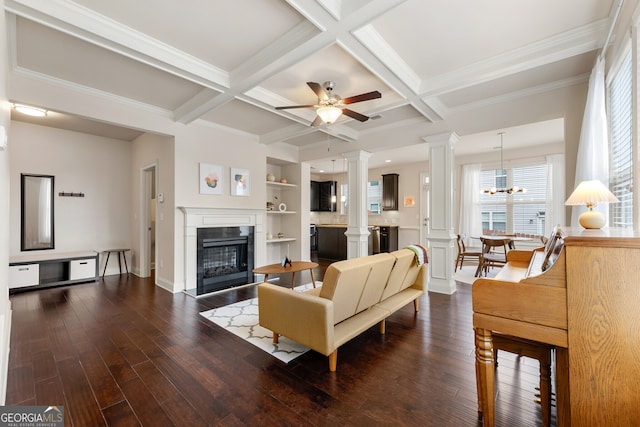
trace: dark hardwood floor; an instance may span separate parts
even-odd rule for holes
[[[152,279],[140,279],[133,275],[115,275],[96,282],[11,295],[13,317],[6,405],[64,405],[66,426],[244,426],[301,426],[305,425],[358,426],[481,426],[477,413],[470,285],[459,283],[455,295],[425,294],[420,301],[421,312],[415,315],[411,304],[388,318],[385,336],[374,327],[339,348],[337,373],[329,373],[327,357],[311,351],[287,365],[203,318],[199,312],[256,296],[255,286],[244,287],[197,299],[181,293],[175,295],[154,286]],[[497,377],[496,426],[541,426],[540,407],[533,402],[538,382],[538,362],[501,352]],[[321,281],[325,262],[313,274]],[[300,274],[300,282],[310,282],[308,275]],[[281,280],[288,286],[290,276]]]

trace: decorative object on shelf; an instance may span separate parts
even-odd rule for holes
[[[287,257],[285,257],[281,264],[284,268],[285,267],[288,265],[290,267],[292,267],[292,261]]]
[[[268,240],[272,240],[273,238],[273,234],[269,232],[267,232],[266,235],[266,239]]]
[[[278,234],[277,232],[277,236],[279,239],[284,238],[284,234],[283,232],[279,232]]]
[[[280,183],[286,184],[288,182],[287,179],[288,178],[284,178],[284,177],[280,179]]]
[[[483,193],[487,193],[491,195],[498,193],[506,193],[510,195],[514,193],[525,193],[527,192],[526,188],[521,188],[517,186],[514,186],[506,188],[498,188],[494,186],[493,188],[487,189],[482,190]],[[504,176],[506,184],[506,172],[503,166],[503,140],[504,132],[499,132],[498,135],[500,135],[500,173]]]
[[[266,207],[267,211],[273,211],[275,206],[273,202],[266,202]]]
[[[251,186],[250,177],[250,171],[246,169],[235,168],[231,168],[231,195],[236,196],[250,196],[250,190]]]
[[[200,171],[200,177],[199,182],[200,194],[217,195],[224,195],[224,188],[223,184],[224,180],[224,170],[223,166],[204,163],[199,163]]]
[[[285,212],[287,209],[287,207],[285,203],[280,203],[278,207],[279,211],[281,212]]]
[[[272,173],[268,173],[266,176],[266,180],[269,182],[275,182],[275,177]]]
[[[85,197],[85,194],[81,192],[77,193],[73,192],[59,192],[58,195],[62,197]]]
[[[589,210],[581,214],[579,218],[579,222],[581,226],[587,229],[598,229],[603,227],[606,221],[604,216],[601,212],[592,210],[599,203],[615,203],[619,202],[616,196],[598,180],[591,180],[587,181],[582,181],[575,189],[568,199],[566,200],[565,205],[585,205]]]

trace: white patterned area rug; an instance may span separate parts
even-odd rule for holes
[[[218,308],[205,311],[200,313],[203,317],[286,363],[287,363],[306,352],[310,349],[285,337],[280,337],[278,344],[273,342],[273,332],[259,325],[258,310],[258,297],[247,300],[238,302]],[[295,287],[295,290],[302,291],[311,288],[311,284]],[[316,281],[316,287],[321,286],[321,282]]]

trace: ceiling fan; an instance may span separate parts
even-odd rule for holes
[[[299,108],[316,108],[317,116],[311,124],[311,126],[318,126],[323,122],[329,124],[335,122],[339,117],[342,114],[363,122],[367,121],[369,117],[344,107],[346,105],[373,99],[381,98],[381,94],[378,90],[342,99],[339,95],[333,93],[334,85],[334,81],[327,81],[322,85],[315,82],[307,82],[307,84],[314,92],[318,98],[318,103],[309,105],[300,105],[276,107],[276,110]]]

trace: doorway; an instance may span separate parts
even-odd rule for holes
[[[140,264],[139,268],[141,277],[150,277],[152,269],[155,269],[155,262],[157,258],[156,231],[156,205],[157,199],[156,195],[157,183],[157,162],[146,166],[141,169],[140,182],[141,180],[140,215]]]

